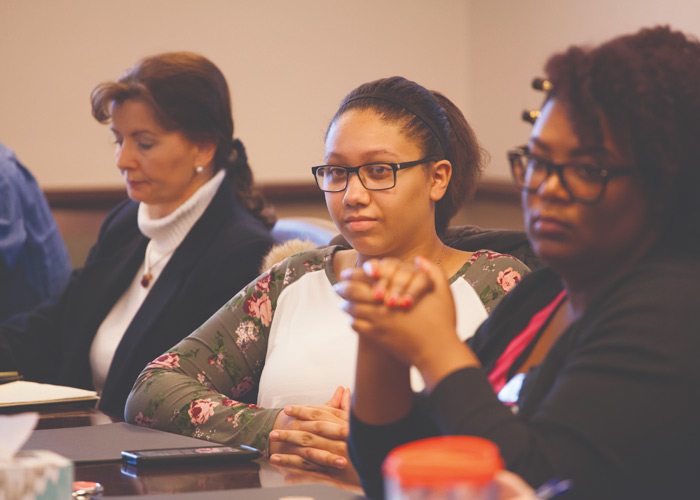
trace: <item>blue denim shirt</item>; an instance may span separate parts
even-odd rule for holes
[[[68,253],[45,197],[31,173],[18,160],[12,151],[0,142],[0,322],[17,313],[31,309],[50,296],[61,292],[67,284],[71,270]]]

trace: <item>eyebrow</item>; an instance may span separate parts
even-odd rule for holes
[[[132,137],[144,134],[149,134],[156,135],[156,132],[150,131],[152,130],[143,129],[142,130],[138,130],[134,131],[130,134]],[[121,135],[121,132],[113,127],[114,126],[110,126],[110,130],[114,133],[117,133]]]
[[[361,155],[362,160],[362,164],[373,163],[377,161],[372,158],[378,155],[389,155],[393,157],[392,159],[396,161],[398,158],[397,154],[391,151],[384,149],[377,149],[375,150],[368,151]],[[331,161],[331,159],[340,157],[340,160],[335,160],[340,162],[345,157],[341,154],[337,154],[331,153],[326,159],[326,161]],[[384,161],[392,163],[392,161],[386,160]]]
[[[580,147],[569,151],[569,155],[573,157],[588,156],[598,156],[602,154],[609,155],[610,153],[608,150],[601,146],[588,146],[584,147]],[[530,139],[534,145],[548,153],[553,149],[546,143],[542,141],[536,137]]]

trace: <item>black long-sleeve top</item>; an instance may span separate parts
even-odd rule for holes
[[[552,478],[572,478],[575,486],[564,498],[604,499],[689,498],[700,494],[700,319],[699,309],[700,260],[697,256],[675,255],[657,249],[594,300],[579,319],[560,336],[540,365],[530,370],[523,384],[515,413],[499,402],[485,376],[511,340],[522,331],[534,314],[552,301],[562,288],[558,276],[546,268],[531,274],[510,293],[469,342],[484,367],[462,369],[444,378],[427,398],[418,397],[412,411],[403,420],[384,426],[371,426],[351,417],[350,454],[370,498],[382,498],[381,463],[391,449],[406,442],[434,435],[464,434],[482,436],[498,444],[507,467],[534,486]]]

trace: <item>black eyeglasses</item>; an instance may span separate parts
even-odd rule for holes
[[[352,167],[332,165],[324,165],[312,167],[312,171],[319,189],[325,192],[337,192],[344,191],[347,187],[349,177],[351,173],[356,173],[363,187],[368,190],[377,191],[392,189],[396,184],[396,171],[408,168],[431,161],[430,157],[415,161],[398,163],[373,163]]]
[[[632,175],[637,169],[633,166],[617,166],[604,168],[594,165],[578,162],[572,162],[561,164],[557,164],[531,153],[527,147],[519,147],[508,151],[508,156],[515,181],[523,189],[530,193],[536,192],[545,180],[555,171],[562,186],[573,199],[582,203],[591,204],[597,203],[604,196],[605,188],[610,178],[619,176]]]

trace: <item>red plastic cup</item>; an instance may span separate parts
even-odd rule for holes
[[[416,441],[396,448],[388,455],[383,464],[385,495],[388,500],[426,500],[439,499],[462,500],[490,500],[498,498],[498,489],[494,479],[496,473],[503,469],[503,462],[498,447],[492,442],[482,438],[470,436],[443,436]]]

